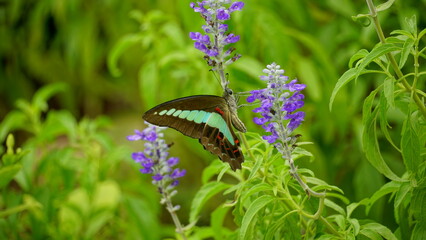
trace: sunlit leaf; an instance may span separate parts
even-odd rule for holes
[[[0,189],[4,188],[15,176],[20,170],[21,170],[22,166],[21,164],[13,164],[15,165],[4,166],[0,166]]]
[[[364,230],[370,230],[375,232],[379,234],[386,239],[391,240],[397,240],[396,236],[386,227],[380,224],[376,223],[368,223],[361,226],[361,232]]]
[[[121,72],[118,66],[118,61],[122,54],[129,48],[134,45],[142,41],[143,35],[138,33],[136,34],[130,34],[126,36],[125,36],[116,43],[113,47],[108,56],[108,62],[107,60],[109,70],[113,76],[117,77],[121,75]]]
[[[384,44],[380,44],[375,47],[368,55],[364,57],[361,63],[356,67],[355,78],[359,78],[358,77],[365,69],[368,65],[370,63],[376,59],[390,52],[399,50],[401,49],[393,44],[387,43],[386,43]]]
[[[197,193],[194,198],[191,205],[190,218],[190,222],[194,222],[197,218],[202,208],[209,199],[216,194],[230,187],[231,185],[220,182],[209,182],[201,187],[201,188]]]
[[[329,110],[331,111],[334,100],[337,94],[343,86],[344,86],[354,79],[356,79],[355,78],[357,71],[355,68],[350,68],[352,69],[347,70],[338,80],[334,88],[331,96],[329,102]]]
[[[368,213],[370,209],[377,200],[388,194],[396,192],[400,187],[402,183],[403,182],[399,182],[391,181],[382,186],[379,190],[375,192],[371,198],[370,197],[369,202],[366,211]]]
[[[363,121],[364,127],[362,137],[363,149],[369,162],[381,173],[390,179],[397,181],[401,181],[401,179],[392,171],[384,160],[381,154],[379,147],[377,136],[376,121],[377,121],[378,111],[379,108],[373,108],[373,103],[375,96],[380,88],[378,88],[371,92],[369,96],[365,99],[363,109]]]
[[[383,11],[391,7],[395,1],[396,0],[388,0],[388,1],[377,6],[376,9],[377,12]]]
[[[418,134],[415,129],[414,122],[413,117],[409,114],[405,120],[402,132],[401,145],[401,149],[404,162],[407,169],[413,172],[417,172],[422,161],[420,153],[421,146]]]
[[[257,213],[264,208],[267,204],[271,203],[274,199],[275,198],[269,195],[263,195],[252,202],[252,204],[248,207],[247,211],[243,217],[242,223],[240,229],[238,237],[238,239],[243,240],[248,238],[247,234],[253,220]]]
[[[407,40],[405,41],[402,49],[400,58],[399,63],[399,68],[402,68],[405,64],[413,47],[414,43],[414,40],[411,38],[407,38]]]

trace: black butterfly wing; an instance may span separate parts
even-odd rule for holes
[[[239,141],[235,134],[231,125],[230,111],[227,102],[223,97],[208,95],[198,95],[172,100],[159,105],[149,110],[143,115],[143,119],[152,124],[160,126],[170,127],[175,129],[187,136],[198,139],[205,149],[216,155],[224,162],[228,162],[234,171],[241,168],[241,164],[244,160],[244,156],[241,152]]]
[[[242,154],[239,141],[231,127],[230,129],[233,139],[234,140],[226,138],[223,133],[217,128],[212,127],[206,124],[205,128],[204,126],[202,137],[198,141],[203,145],[205,149],[218,156],[222,161],[227,162],[230,166],[232,170],[241,169],[241,165],[244,160],[244,155]],[[229,127],[231,125],[229,117],[225,117]]]

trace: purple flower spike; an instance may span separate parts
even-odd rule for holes
[[[153,184],[157,186],[162,192],[171,190],[178,183],[175,179],[184,176],[186,172],[185,170],[173,169],[179,162],[178,157],[169,157],[169,145],[162,139],[163,135],[159,127],[149,124],[148,127],[142,131],[135,130],[135,135],[128,136],[127,139],[131,141],[141,140],[145,141],[144,145],[145,149],[141,152],[136,152],[132,153],[132,159],[143,167],[140,172],[144,174],[152,174]],[[194,34],[195,35],[199,36],[201,35]]]
[[[238,42],[241,38],[233,34],[227,34],[228,29],[228,25],[223,22],[230,20],[232,12],[239,11],[244,7],[244,3],[240,1],[234,2],[230,0],[222,1],[214,0],[206,0],[196,3],[190,3],[190,7],[196,12],[201,14],[202,17],[207,23],[201,27],[207,35],[202,35],[201,33],[191,32],[189,36],[195,42],[194,47],[204,53],[208,64],[213,67],[214,71],[216,66],[220,66],[225,67],[239,59],[242,55],[235,53],[232,57],[230,53],[233,48],[225,49],[227,45]]]
[[[297,83],[297,80],[292,80],[288,83],[288,77],[283,75],[284,70],[280,69],[279,65],[272,63],[265,68],[263,71],[266,75],[260,77],[261,80],[267,81],[267,88],[259,90],[255,90],[251,91],[251,95],[247,98],[247,102],[251,103],[258,99],[261,102],[260,107],[254,109],[253,112],[261,114],[262,118],[255,117],[253,120],[257,125],[262,125],[266,132],[271,133],[271,135],[266,135],[262,138],[272,144],[279,140],[283,142],[287,142],[291,133],[303,122],[305,116],[305,112],[298,112],[298,109],[304,106],[304,95],[300,91],[306,88],[306,85]],[[287,125],[283,125],[284,121],[288,121]]]

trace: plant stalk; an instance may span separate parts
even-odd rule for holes
[[[386,56],[395,72],[397,76],[396,80],[397,79],[400,79],[405,89],[411,93],[414,100],[420,111],[425,119],[426,119],[426,108],[423,102],[419,97],[416,92],[414,87],[410,86],[410,85],[406,80],[397,63],[392,53],[387,53]],[[381,43],[385,43],[385,37],[380,24],[377,13],[376,9],[372,1],[373,0],[366,0],[370,13],[371,17],[372,17],[377,34]]]

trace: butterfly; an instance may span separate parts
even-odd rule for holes
[[[231,89],[225,88],[223,96],[205,95],[198,95],[180,98],[166,102],[156,106],[144,113],[143,118],[146,121],[157,126],[170,127],[175,129],[187,136],[198,139],[205,149],[219,157],[224,162],[228,162],[232,170],[241,169],[241,163],[245,160],[241,151],[240,142],[233,130],[232,125],[241,132],[246,132],[246,128],[243,122],[238,118],[237,111],[238,107],[236,98],[235,98]]]

